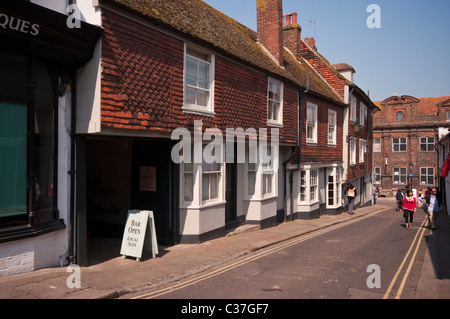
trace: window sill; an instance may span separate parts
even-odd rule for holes
[[[63,220],[56,220],[58,221],[53,221],[38,225],[34,227],[27,226],[10,228],[0,230],[0,243],[12,242],[24,239],[37,237],[45,234],[65,229],[66,227]]]
[[[275,122],[277,121],[272,121],[268,120],[267,123],[268,126],[274,127],[281,128],[283,127],[283,123]]]
[[[189,113],[193,114],[206,116],[213,117],[215,116],[215,112],[204,108],[200,108],[191,106],[183,106],[182,109],[184,113]]]

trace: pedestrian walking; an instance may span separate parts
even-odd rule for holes
[[[402,210],[403,201],[404,199],[404,195],[401,190],[402,189],[398,189],[394,196],[395,196],[397,204],[396,211],[398,211]]]
[[[412,228],[413,218],[417,208],[417,202],[412,190],[408,190],[403,202],[403,206],[405,222],[405,229]]]
[[[353,213],[354,215],[353,211],[355,200],[356,195],[357,197],[357,192],[353,184],[349,184],[349,186],[346,191],[345,194],[347,196],[349,208],[348,209],[348,214],[352,215]]]
[[[377,201],[380,194],[379,189],[379,187],[373,186],[373,201],[375,206],[376,202]]]
[[[425,196],[422,189],[421,188],[418,192],[417,198],[417,202],[418,208],[422,208],[425,201]]]
[[[440,211],[441,199],[442,201],[440,192],[438,192],[436,187],[432,187],[431,189],[431,193],[430,194],[425,196],[425,200],[426,202],[428,215],[432,229],[432,230],[436,230],[436,227],[439,214]]]

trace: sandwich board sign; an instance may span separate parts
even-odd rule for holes
[[[153,211],[148,211],[130,210],[128,213],[127,221],[124,232],[120,254],[125,258],[128,256],[135,257],[139,262],[142,257],[143,251],[151,253],[153,258],[159,253],[158,249]]]

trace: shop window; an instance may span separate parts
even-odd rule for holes
[[[7,230],[11,227],[24,226],[42,229],[57,226],[50,223],[58,220],[56,200],[57,180],[57,108],[58,96],[54,86],[58,81],[59,70],[23,56],[3,52],[0,67],[2,74],[0,81],[0,238],[2,230]]]

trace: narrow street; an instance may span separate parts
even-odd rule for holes
[[[335,299],[392,299],[396,298],[407,299],[414,298],[425,254],[426,240],[429,230],[423,227],[425,215],[421,209],[415,215],[414,229],[405,229],[402,213],[388,206],[383,211],[378,210],[366,216],[318,231],[260,251],[211,270],[207,273],[167,287],[161,287],[156,291],[143,292],[133,295],[127,295],[126,298],[152,299]],[[381,200],[377,208],[383,208],[383,200]]]

